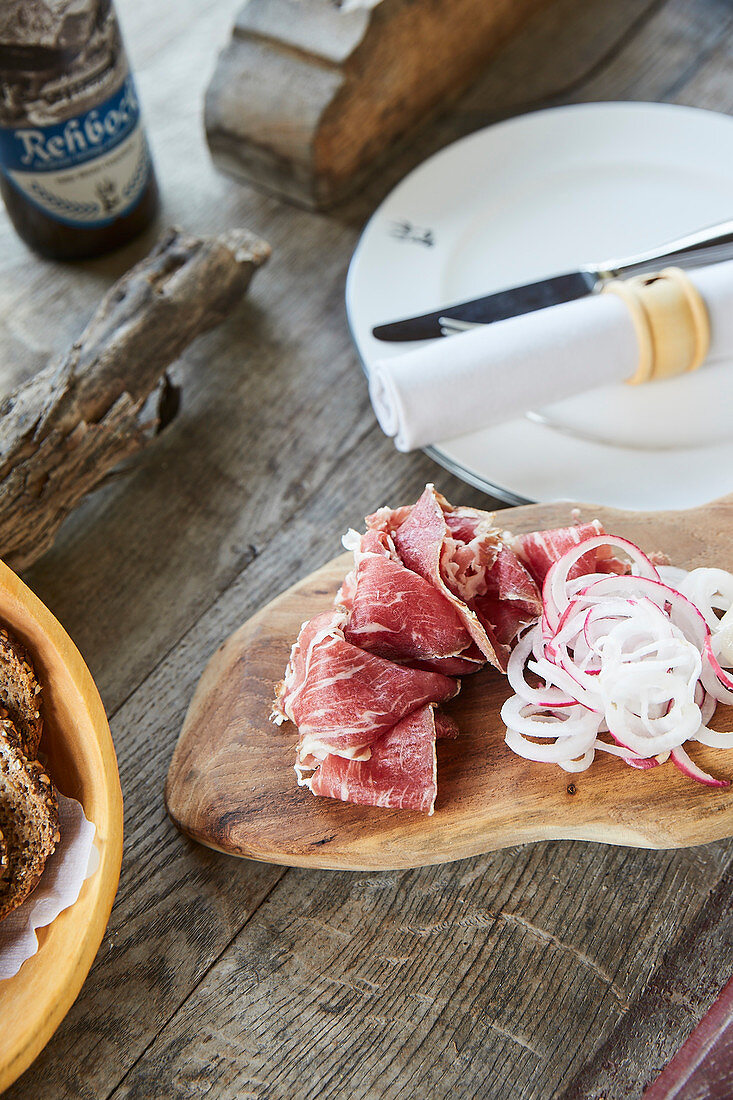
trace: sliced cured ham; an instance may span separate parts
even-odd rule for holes
[[[334,755],[328,755],[307,784],[314,794],[362,805],[412,810],[432,815],[437,792],[436,723],[433,706],[427,705],[398,722],[373,745],[371,757],[365,761],[348,760]],[[445,729],[450,728],[441,722],[441,734],[446,737]]]
[[[526,565],[536,582],[541,585],[551,565],[573,547],[586,540],[606,533],[601,523],[596,520],[589,523],[568,527],[535,532],[511,538],[512,549]],[[570,572],[569,579],[595,572],[604,572],[622,574],[628,572],[628,566],[613,554],[609,547],[599,546],[581,557]]]
[[[440,711],[434,711],[436,734],[436,739],[454,739],[458,737],[460,732],[459,728],[455,720]]]
[[[492,567],[486,576],[485,594],[498,600],[516,605],[536,617],[540,615],[542,610],[542,601],[537,585],[527,569],[514,552],[507,546],[502,546]]]
[[[404,564],[430,581],[444,594],[453,598],[454,605],[479,650],[490,662],[504,671],[512,645],[522,627],[538,616],[541,610],[541,600],[537,585],[525,566],[495,530],[492,514],[473,509],[452,507],[429,485],[404,522],[393,533],[394,544]]]
[[[431,584],[401,564],[386,556],[370,553],[361,556],[355,571],[355,581],[351,595],[349,620],[343,633],[347,641],[365,650],[402,663],[456,657],[470,646],[471,638],[450,601]]]
[[[486,578],[486,592],[472,601],[471,606],[478,616],[492,642],[502,671],[504,671],[512,648],[521,630],[541,614],[542,604],[538,587],[525,566],[508,546],[502,546],[493,565]]]
[[[304,625],[293,647],[285,678],[279,688],[272,718],[278,723],[290,718],[297,726],[300,734],[299,755],[301,764],[312,758],[321,759],[329,753],[350,757],[368,757],[370,746],[385,732],[407,715],[431,702],[438,703],[458,693],[459,683],[439,673],[408,668],[362,650],[346,641],[343,632],[347,617],[343,611],[337,609],[319,614]]]
[[[498,668],[499,662],[489,638],[476,613],[467,606],[464,598],[452,591],[447,582],[446,572],[455,584],[457,570],[452,569],[456,547],[464,547],[469,544],[458,543],[451,534],[442,507],[443,498],[439,497],[432,485],[428,485],[420,498],[401,525],[393,533],[393,541],[402,561],[407,567],[427,580],[450,601],[474,642],[485,658]],[[482,551],[474,547],[474,573],[477,577],[489,560],[493,563],[499,548],[487,531],[486,539],[491,541]],[[464,578],[468,575],[468,562],[462,559],[459,570]]]
[[[365,805],[433,812],[437,788],[435,739],[457,737],[457,725],[435,708],[460,690],[455,678],[480,669],[488,660],[503,672],[523,628],[537,620],[543,609],[539,588],[551,566],[569,551],[574,551],[570,578],[587,573],[627,573],[629,564],[614,557],[597,522],[517,536],[497,531],[493,514],[476,509],[452,506],[429,484],[415,505],[396,509],[382,508],[367,518],[366,532],[349,531],[342,541],[354,554],[354,566],[336,595],[336,606],[302,625],[274,706],[273,721],[293,720],[300,733],[295,767],[300,781],[316,794]]]
[[[385,531],[378,529],[368,529],[362,536],[351,528],[342,539],[342,543],[345,549],[354,551],[356,566],[363,555],[368,554],[390,559],[396,564],[402,565],[390,535]],[[356,567],[347,574],[337,593],[334,603],[348,611],[352,609],[357,582]]]

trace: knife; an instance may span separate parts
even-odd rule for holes
[[[733,220],[698,231],[667,243],[655,249],[622,259],[611,259],[598,264],[583,266],[577,271],[554,276],[471,300],[444,306],[433,312],[379,325],[372,330],[373,337],[385,341],[412,341],[444,336],[478,324],[485,324],[534,311],[599,292],[605,283],[612,279],[651,272],[666,263],[688,268],[733,258]]]

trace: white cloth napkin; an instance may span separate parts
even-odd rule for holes
[[[370,370],[369,387],[372,404],[382,430],[392,437],[398,450],[408,451],[506,421],[532,409],[611,383],[621,384],[634,373],[638,359],[638,342],[628,308],[616,295],[606,294],[588,297],[477,328],[464,333],[423,343],[405,354],[375,361]],[[733,353],[733,260],[687,272],[707,304],[711,328],[710,358]]]
[[[38,951],[36,929],[47,926],[63,911],[77,900],[84,881],[98,870],[99,854],[94,844],[95,827],[86,817],[80,803],[57,792],[60,823],[60,842],[47,862],[38,885],[28,899],[0,923],[0,980],[11,978],[19,971],[23,963]]]

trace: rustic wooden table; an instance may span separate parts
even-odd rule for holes
[[[343,312],[344,277],[362,223],[388,188],[430,151],[495,119],[544,104],[601,99],[666,100],[733,112],[732,9],[729,0],[562,0],[534,19],[450,114],[424,131],[358,200],[328,216],[306,213],[221,178],[211,169],[202,133],[202,94],[238,0],[119,0],[164,193],[164,219],[201,232],[244,223],[270,240],[275,253],[234,318],[193,346],[173,372],[184,388],[183,413],[145,453],[69,518],[54,549],[25,578],[68,629],[92,668],[110,716],[126,805],[125,856],[117,901],[97,961],[74,1008],[37,1062],[6,1095],[17,1098],[225,1097],[481,1098],[637,1097],[672,1055],[730,975],[733,945],[724,912],[733,882],[733,841],[679,852],[636,851],[571,842],[536,844],[433,869],[379,874],[315,873],[225,858],[183,840],[165,816],[162,783],[187,704],[208,656],[235,627],[279,590],[334,555],[340,533],[379,503],[411,501],[431,478],[453,500],[486,506],[486,498],[445,474],[421,454],[398,455],[375,424]],[[101,262],[66,268],[30,256],[0,214],[0,362],[10,379],[29,375],[78,333],[104,288],[145,249],[141,244]]]

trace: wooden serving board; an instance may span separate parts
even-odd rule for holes
[[[511,691],[504,677],[489,668],[464,679],[461,694],[444,708],[459,722],[461,737],[438,743],[438,794],[434,815],[360,807],[314,796],[296,785],[293,765],[296,730],[289,722],[278,728],[268,721],[276,683],[282,678],[290,649],[302,622],[329,606],[352,558],[345,553],[279,595],[233,634],[212,657],[192,700],[171,762],[166,787],[167,810],[178,827],[195,840],[227,853],[285,865],[357,870],[392,869],[446,862],[529,841],[552,839],[583,839],[650,848],[682,847],[733,836],[733,789],[718,790],[699,785],[668,765],[646,771],[633,770],[618,759],[599,753],[590,770],[576,775],[517,757],[506,748],[499,710]],[[695,510],[646,515],[582,506],[581,519],[600,518],[608,531],[630,538],[648,551],[664,550],[674,563],[688,568],[711,564],[733,570],[733,496]],[[497,516],[498,524],[517,533],[572,523],[573,503],[508,508]],[[694,746],[692,757],[715,775],[733,777],[733,752]],[[733,709],[721,708],[714,724],[721,729],[733,729]]]

